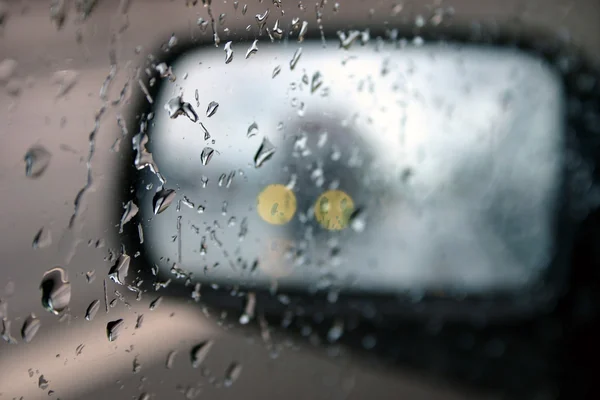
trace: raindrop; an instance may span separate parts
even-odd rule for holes
[[[327,334],[328,341],[333,343],[337,341],[342,335],[344,330],[344,326],[343,321],[339,320],[332,325]]]
[[[224,172],[223,174],[221,174],[218,180],[218,186],[221,187],[225,184],[225,180],[227,176]]]
[[[0,331],[0,336],[1,336],[3,340],[10,344],[17,344],[16,338],[12,337],[11,330],[11,322],[5,317],[1,319],[2,328]]]
[[[209,180],[204,174],[203,176],[202,174],[201,179],[202,188],[206,188],[208,184]]]
[[[67,94],[76,84],[78,82],[79,74],[76,70],[61,70],[54,73],[52,77],[52,82],[59,86],[56,97],[61,97]]]
[[[240,317],[239,322],[240,324],[244,325],[250,322],[254,316],[256,304],[256,297],[255,293],[251,292],[246,295],[248,296],[247,297],[246,304],[244,312]]]
[[[242,15],[245,15],[247,11],[247,4],[244,4],[243,8],[242,9]]]
[[[193,368],[197,368],[203,363],[214,343],[212,340],[208,340],[197,345],[192,348],[191,353],[191,361]]]
[[[228,64],[232,61],[233,57],[233,51],[231,47],[232,43],[232,41],[228,41],[224,46],[224,50],[226,54],[225,61],[226,64]]]
[[[34,237],[32,244],[33,249],[44,248],[50,246],[52,242],[51,232],[50,230],[43,227],[37,232],[37,233]]]
[[[21,331],[21,336],[25,342],[29,343],[34,338],[38,331],[41,326],[40,320],[33,313],[28,316],[23,325]]]
[[[357,209],[351,214],[350,219],[350,225],[353,230],[358,233],[363,232],[366,226],[366,223],[364,214],[361,209]]]
[[[323,78],[320,72],[316,71],[313,75],[312,77],[311,84],[311,93],[313,93],[316,91],[322,86],[323,82]]]
[[[265,137],[262,142],[257,151],[254,157],[254,166],[257,168],[261,167],[264,163],[274,155],[276,149],[270,141]]]
[[[40,288],[42,291],[42,304],[45,309],[53,314],[57,315],[67,308],[70,302],[71,296],[71,285],[67,278],[66,271],[60,267],[56,267],[46,272],[43,276]]]
[[[172,189],[162,189],[156,193],[153,199],[153,210],[155,215],[162,213],[163,211],[167,209],[175,197],[177,193]]]
[[[109,272],[109,278],[118,284],[123,285],[125,284],[125,279],[127,278],[130,262],[130,257],[126,254],[121,254],[114,265],[112,267]]]
[[[257,43],[258,45],[258,40],[254,40],[250,47],[247,50],[245,58],[248,59],[251,55],[255,54],[258,50]]]
[[[202,122],[200,122],[200,125],[203,131],[204,135],[204,140],[209,140],[211,136],[210,135],[210,134]]]
[[[242,365],[236,362],[234,362],[230,364],[225,373],[224,384],[227,388],[228,387],[232,386],[234,382],[238,379],[241,374],[242,370]]]
[[[345,49],[348,50],[356,40],[357,39],[361,36],[361,32],[357,30],[352,30],[351,32],[350,30],[346,36],[346,33],[342,31],[338,31],[337,33],[340,43],[340,47]]]
[[[160,296],[158,297],[150,303],[149,308],[152,311],[156,309],[162,302],[162,296]]]
[[[298,35],[298,41],[299,43],[303,42],[305,34],[307,33],[308,26],[308,22],[307,21],[303,21],[301,26],[300,31]]]
[[[92,321],[99,310],[100,306],[100,304],[99,300],[93,300],[86,309],[85,318],[88,321]]]
[[[124,225],[128,223],[132,218],[136,216],[139,210],[138,206],[131,200],[130,200],[125,204],[124,208],[124,211],[121,218],[120,223],[120,228],[119,233],[123,233],[123,229]]]
[[[178,38],[173,34],[172,34],[169,40],[167,45],[169,49],[170,49],[177,45],[178,43]]]
[[[135,357],[134,358],[132,368],[132,372],[135,374],[139,373],[141,369],[141,364],[139,361],[137,356]]]
[[[279,40],[282,39],[284,33],[280,25],[279,19],[277,19],[274,25],[272,33],[275,38]]]
[[[281,71],[281,67],[282,66],[278,65],[273,69],[272,76],[272,78],[275,78]]]
[[[259,29],[259,33],[262,32],[263,29],[266,23],[267,19],[269,15],[270,10],[268,8],[262,15],[260,14],[256,14],[255,16]]]
[[[247,132],[247,137],[249,138],[254,136],[258,134],[258,126],[256,122],[254,122],[248,127]]]
[[[141,314],[137,316],[136,322],[135,329],[137,329],[141,328],[144,320],[144,316],[145,315]]]
[[[214,101],[211,101],[208,106],[206,113],[206,116],[209,117],[213,116],[216,112],[220,104]],[[207,140],[206,137],[205,140]]]
[[[209,163],[212,158],[214,154],[214,149],[210,147],[205,147],[202,151],[200,158],[201,160],[202,165],[206,165],[205,166]]]
[[[106,331],[108,340],[112,342],[116,340],[119,336],[120,332],[124,326],[124,322],[123,319],[118,319],[113,321],[109,321],[106,326]]]
[[[181,96],[177,96],[168,101],[164,108],[168,113],[169,117],[173,119],[181,115],[185,115],[193,122],[197,122],[198,118],[197,114],[192,107],[190,103],[183,102]]]
[[[166,359],[165,366],[168,369],[172,369],[177,352],[178,351],[174,350],[169,352]]]
[[[145,393],[140,394],[140,395],[137,400],[150,400],[151,398],[150,394],[143,392]]]
[[[85,273],[87,283],[90,284],[94,281],[96,277],[95,270],[92,270]]]
[[[26,166],[25,173],[27,177],[34,178],[38,178],[44,173],[48,166],[50,162],[51,156],[50,152],[46,150],[46,148],[40,145],[34,145],[25,153],[24,159]]]
[[[292,58],[290,61],[290,69],[293,70],[296,66],[302,54],[302,48],[298,48],[294,53]]]
[[[425,20],[423,16],[421,15],[417,15],[415,18],[415,26],[421,28],[419,27],[423,27],[425,24]]]
[[[40,375],[39,379],[38,380],[38,387],[43,390],[47,389],[48,387],[48,380],[45,379],[44,375]]]
[[[172,68],[165,63],[163,62],[164,63],[160,63],[154,67],[155,69],[159,74],[161,78],[167,78],[167,76],[171,82],[172,80],[172,82],[176,80],[176,78],[172,71]]]

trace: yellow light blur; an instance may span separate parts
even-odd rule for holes
[[[317,199],[314,206],[314,212],[316,220],[320,223],[323,228],[333,231],[337,230],[341,230],[347,227],[351,215],[354,210],[354,203],[351,197],[346,193],[340,190],[328,190],[320,195]]]
[[[268,186],[257,196],[257,209],[258,213],[263,220],[271,224],[278,225],[282,225],[288,223],[293,217],[296,211],[296,198],[293,192],[285,186],[280,184],[273,184]]]

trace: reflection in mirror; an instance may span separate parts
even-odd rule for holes
[[[303,42],[302,52],[264,43],[254,58],[236,59],[224,66],[222,55],[201,48],[184,54],[170,66],[174,74],[185,79],[164,83],[156,97],[147,146],[167,183],[163,184],[149,172],[137,187],[147,255],[167,274],[175,267],[190,272],[197,280],[214,284],[232,283],[259,288],[277,287],[314,291],[335,289],[353,292],[397,293],[435,291],[484,294],[496,291],[520,291],[536,283],[550,266],[562,179],[564,107],[560,77],[544,61],[516,50],[470,45],[408,45],[378,53],[359,45],[337,50],[337,43]],[[155,216],[150,201],[161,190],[177,190],[172,205]],[[175,101],[183,108],[207,110],[206,116],[190,118],[190,112],[170,110]]]

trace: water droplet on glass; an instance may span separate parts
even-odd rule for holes
[[[118,319],[113,321],[109,321],[106,326],[106,331],[108,340],[112,342],[116,340],[124,326],[124,320],[122,319]]]
[[[47,247],[51,245],[52,241],[51,231],[48,229],[44,227],[42,227],[37,233],[34,237],[32,244],[33,249],[43,248]]]
[[[232,61],[233,57],[233,51],[231,47],[232,43],[232,41],[228,41],[224,46],[224,50],[226,54],[225,61],[226,64],[228,64]]]
[[[132,368],[132,372],[135,374],[139,373],[141,370],[141,364],[139,361],[137,356],[135,357],[134,358]]]
[[[265,137],[261,143],[254,157],[254,166],[257,168],[261,167],[265,162],[273,156],[276,150],[272,143]]]
[[[214,101],[211,101],[208,106],[206,113],[206,116],[209,117],[213,116],[216,112],[220,104]],[[205,140],[207,140],[206,137]]]
[[[202,151],[200,158],[203,165],[207,165],[210,161],[212,158],[214,154],[214,149],[210,147],[205,147]]]
[[[336,342],[342,335],[344,330],[344,326],[343,321],[339,320],[332,325],[327,334],[327,338],[329,342]]]
[[[244,312],[240,317],[239,322],[240,324],[244,325],[250,322],[254,316],[256,304],[256,297],[255,293],[251,292],[246,295],[248,296],[247,297],[246,304]]]
[[[159,74],[161,78],[167,78],[167,76],[171,82],[175,81],[176,79],[175,75],[173,73],[172,68],[165,63],[163,63],[165,62],[157,64],[154,68]]]
[[[45,149],[45,147],[38,145],[34,145],[27,151],[24,157],[24,160],[26,164],[26,168],[25,173],[27,177],[34,178],[38,178],[44,173],[48,166],[50,162],[51,158],[51,153]]]
[[[167,44],[168,48],[172,48],[178,44],[178,38],[173,34],[172,34]]]
[[[4,341],[5,341],[10,344],[17,344],[17,343],[16,339],[12,336],[11,331],[11,322],[5,317],[4,316],[1,320],[1,324],[0,335]]]
[[[59,86],[56,97],[61,97],[67,94],[76,84],[78,82],[79,74],[76,70],[61,70],[54,73],[52,77],[52,82]]]
[[[136,320],[135,330],[136,329],[140,329],[142,327],[144,319],[144,315],[143,314],[139,314]]]
[[[322,86],[323,82],[323,78],[320,72],[316,71],[313,75],[312,77],[311,84],[311,93],[315,92]]]
[[[100,306],[100,304],[99,300],[93,300],[86,309],[85,318],[88,321],[92,321],[99,310]]]
[[[208,184],[209,180],[204,174],[203,176],[202,174],[201,179],[202,188],[206,188]]]
[[[152,311],[156,309],[161,304],[163,299],[162,296],[160,296],[158,297],[150,303],[149,308]]]
[[[169,352],[166,359],[165,366],[168,369],[172,369],[177,352],[178,351],[174,350]]]
[[[338,31],[337,34],[339,39],[340,45],[340,47],[345,49],[348,50],[356,40],[360,37],[361,37],[361,32],[357,30],[350,30],[346,36],[346,33],[342,31]]]
[[[258,40],[254,40],[250,47],[247,50],[245,58],[248,59],[251,55],[255,54],[258,50],[257,43],[258,45]]]
[[[44,375],[40,375],[39,379],[38,380],[38,387],[43,390],[47,389],[49,384],[48,380],[45,379]]]
[[[212,340],[208,340],[197,345],[193,347],[190,354],[191,356],[191,361],[193,368],[197,368],[203,363],[214,343]]]
[[[234,362],[230,364],[225,373],[224,384],[227,388],[228,387],[232,386],[234,382],[238,379],[241,374],[242,370],[242,365],[236,362]]]
[[[268,9],[262,14],[256,14],[255,16],[259,29],[259,33],[262,32],[268,18],[270,10]]]
[[[162,213],[163,211],[167,209],[174,199],[177,193],[172,189],[162,189],[156,193],[153,199],[153,210],[155,215]]]
[[[308,26],[308,22],[307,21],[303,21],[301,26],[300,31],[298,35],[298,41],[299,43],[303,42],[305,34],[307,33]]]
[[[28,316],[23,325],[21,331],[21,336],[25,342],[29,343],[34,338],[38,331],[41,326],[40,320],[33,313]]]
[[[421,28],[419,27],[423,27],[425,24],[425,20],[423,16],[421,15],[417,15],[415,18],[415,26]]]
[[[126,283],[125,281],[127,277],[130,263],[130,257],[126,254],[121,254],[114,265],[112,267],[109,272],[109,278],[118,284],[123,285]]]
[[[201,121],[200,125],[203,131],[204,139],[205,140],[209,140],[211,136],[207,129]]]
[[[283,34],[284,34],[283,30],[280,26],[280,24],[279,19],[277,19],[273,27],[272,34],[274,38],[280,40],[283,38]]]
[[[143,392],[145,393],[140,394],[140,396],[136,399],[139,400],[151,400],[151,398],[150,394]]]
[[[357,209],[351,214],[350,219],[350,225],[353,230],[358,233],[363,232],[366,226],[366,222],[364,214],[361,209]]]
[[[298,48],[294,53],[291,60],[290,61],[290,69],[293,70],[296,66],[302,54],[302,48]]]
[[[247,137],[249,138],[258,134],[258,126],[256,122],[254,122],[248,127],[247,132]]]
[[[66,272],[63,268],[57,267],[46,272],[43,277],[40,287],[42,291],[42,304],[45,309],[50,312],[57,315],[67,308],[70,302],[71,296],[71,285],[67,278]]]
[[[139,210],[138,206],[131,200],[130,200],[125,204],[124,208],[124,211],[121,218],[120,222],[120,226],[119,233],[123,233],[123,229],[124,225],[128,223],[132,218],[136,216]]]
[[[95,270],[92,270],[85,273],[87,283],[89,284],[93,283],[96,277]]]
[[[198,118],[197,114],[192,107],[190,103],[183,102],[181,96],[178,96],[173,98],[167,102],[164,107],[168,114],[170,118],[174,119],[181,115],[185,115],[193,122],[197,122]]]
[[[275,78],[281,71],[281,67],[282,66],[278,65],[274,67],[272,74],[272,78]]]

